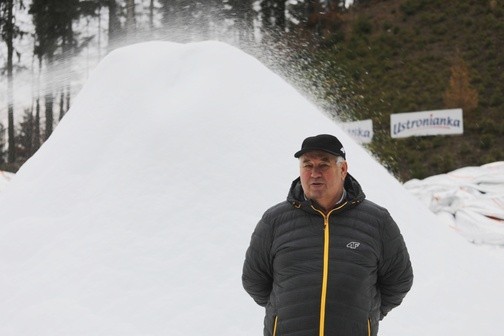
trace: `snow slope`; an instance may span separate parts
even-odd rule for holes
[[[383,335],[497,335],[504,293],[501,289],[504,274],[502,250],[472,246],[442,223],[367,153],[293,88],[253,58],[234,48],[220,42],[204,42],[184,45],[165,42],[150,42],[116,50],[101,62],[50,139],[22,168],[0,196],[0,335],[122,335],[261,335],[263,312],[241,288],[241,266],[252,230],[265,209],[284,199],[291,181],[297,177],[297,160],[292,156],[306,136],[322,133],[335,133],[345,145],[350,173],[360,181],[368,198],[388,208],[400,226],[410,251],[415,273],[414,287],[401,306],[390,314],[381,325]]]

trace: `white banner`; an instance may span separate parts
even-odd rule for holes
[[[371,143],[373,136],[373,125],[371,119],[366,119],[366,120],[342,123],[340,124],[343,129],[347,133],[357,142],[362,144],[363,143]]]
[[[413,136],[445,135],[450,134],[463,134],[463,116],[462,109],[449,109],[447,110],[441,110],[418,112],[391,114],[390,118],[391,126],[391,138],[401,138]]]

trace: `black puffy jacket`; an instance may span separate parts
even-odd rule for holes
[[[327,215],[315,208],[309,200],[305,200],[299,178],[293,182],[286,201],[280,203],[266,211],[253,233],[244,263],[242,279],[244,288],[258,304],[265,307],[264,335],[321,336],[364,336],[377,335],[379,321],[393,308],[399,305],[412,285],[413,275],[408,253],[400,231],[387,210],[367,200],[358,182],[348,174],[345,181],[346,199]]]

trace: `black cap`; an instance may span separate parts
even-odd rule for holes
[[[332,154],[336,156],[340,156],[346,159],[345,155],[345,151],[341,143],[335,136],[327,134],[322,134],[306,138],[303,142],[300,150],[294,154],[294,157],[298,158],[307,152],[312,151],[318,150],[326,152]]]

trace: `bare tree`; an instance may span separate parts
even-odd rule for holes
[[[468,112],[470,112],[477,108],[478,104],[478,91],[472,88],[470,84],[469,69],[466,63],[460,56],[456,56],[456,57],[451,68],[451,75],[448,87],[444,94],[444,103],[447,108],[461,108]]]

